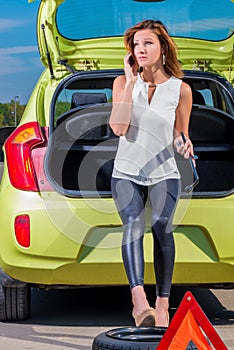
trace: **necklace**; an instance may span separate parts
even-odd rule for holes
[[[142,80],[148,84],[148,87],[156,87],[157,85],[157,84],[149,82],[150,81],[145,80],[144,75],[143,73],[142,78]]]

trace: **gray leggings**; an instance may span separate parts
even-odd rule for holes
[[[171,284],[174,265],[175,250],[174,241],[172,230],[173,228],[172,223],[173,217],[181,191],[180,179],[169,179],[150,186],[139,185],[129,180],[125,179],[112,178],[111,184],[112,188],[112,194],[119,214],[123,223],[123,232],[122,253],[124,265],[131,289],[138,285],[144,285],[144,263],[143,240],[145,229],[145,217],[144,210],[147,199],[149,199],[152,209],[151,224],[154,241],[154,266],[156,281],[156,292],[157,296],[166,297],[170,297]]]

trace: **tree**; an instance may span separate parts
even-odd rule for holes
[[[12,99],[10,103],[0,103],[0,127],[3,126],[14,126],[15,124],[15,117],[14,112],[15,114],[14,103],[16,103]],[[17,125],[21,119],[22,116],[26,106],[24,105],[20,105],[19,101],[16,102],[17,116]]]
[[[0,127],[2,127],[3,126],[4,116],[1,112],[0,114]]]

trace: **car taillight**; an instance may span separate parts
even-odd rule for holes
[[[45,143],[45,139],[43,135],[40,127],[37,122],[30,122],[17,127],[15,130],[8,138],[5,143],[5,147],[6,157],[10,181],[13,186],[18,189],[32,191],[38,191],[38,185],[35,171],[31,155],[32,150],[36,147],[42,147]]]
[[[17,242],[22,246],[26,248],[28,248],[30,245],[30,221],[29,216],[25,214],[26,215],[18,215],[15,219],[15,224],[14,226],[15,230],[15,234]]]

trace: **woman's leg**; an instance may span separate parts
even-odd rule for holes
[[[156,302],[157,318],[157,326],[168,326],[168,311],[172,277],[174,265],[175,250],[173,232],[172,233],[173,227],[172,222],[177,203],[180,195],[180,180],[174,179],[168,179],[170,180],[163,181],[155,185],[150,187],[149,196],[152,208],[152,231],[154,239],[154,263],[156,279],[156,292],[157,298]]]
[[[143,241],[145,228],[144,209],[146,198],[146,191],[147,189],[128,180],[112,178],[112,192],[115,203],[123,223],[123,231],[122,252],[123,260],[126,272],[130,285],[132,295],[132,299],[134,307],[133,312],[134,315],[140,315],[145,310],[149,308],[149,305],[144,290],[144,264]]]

